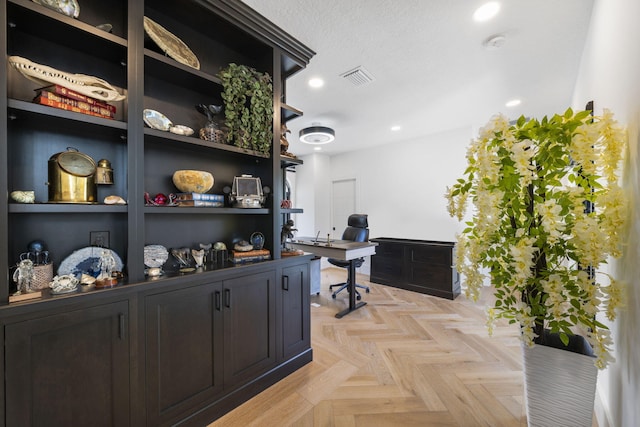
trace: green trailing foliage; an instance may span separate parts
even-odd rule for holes
[[[261,73],[248,66],[231,63],[219,73],[223,88],[222,97],[225,109],[225,123],[228,128],[227,141],[241,148],[254,150],[266,154],[270,153],[273,137],[272,127],[273,119],[273,89],[271,77],[268,73]]]

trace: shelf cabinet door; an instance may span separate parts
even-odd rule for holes
[[[222,392],[223,381],[222,346],[222,328],[221,281],[209,284],[171,291],[149,296],[145,298],[146,332],[146,378],[147,400],[147,425],[164,425],[174,420],[187,410],[193,410]]]
[[[6,397],[6,426],[126,426],[130,425],[129,414],[130,396],[129,369],[130,361],[128,327],[128,301],[122,301],[70,312],[42,317],[7,325],[5,329]]]
[[[282,359],[287,359],[300,353],[310,347],[310,302],[309,263],[288,267],[283,269],[281,279],[282,325]]]
[[[267,271],[224,281],[223,292],[224,317],[225,373],[225,388],[234,386],[254,378],[274,366],[276,361],[275,347],[275,318],[276,304],[275,271]]]

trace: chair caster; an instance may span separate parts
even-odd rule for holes
[[[359,295],[357,295],[356,298],[359,302],[361,300],[361,296]]]
[[[368,287],[366,290],[366,293],[370,293],[370,289]]]
[[[332,294],[332,298],[335,299],[336,299],[336,294]]]

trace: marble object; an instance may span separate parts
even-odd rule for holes
[[[33,191],[12,191],[10,194],[11,199],[16,202],[21,203],[35,203],[35,192]]]
[[[168,250],[164,246],[160,245],[148,245],[144,247],[144,263],[146,267],[153,268],[158,268],[162,267],[168,258]]]
[[[206,171],[192,170],[178,170],[174,172],[172,179],[174,184],[179,191],[186,193],[205,193],[213,187],[214,183],[214,178],[212,174]]]
[[[111,205],[125,205],[126,201],[121,197],[116,195],[108,195],[110,196],[106,196],[104,200],[104,204]]]

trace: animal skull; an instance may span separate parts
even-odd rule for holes
[[[35,63],[25,58],[17,56],[9,56],[9,63],[25,77],[39,84],[45,85],[50,84],[57,84],[87,96],[106,101],[120,101],[127,97],[122,95],[112,86],[104,80],[94,76],[67,73],[48,66]]]

